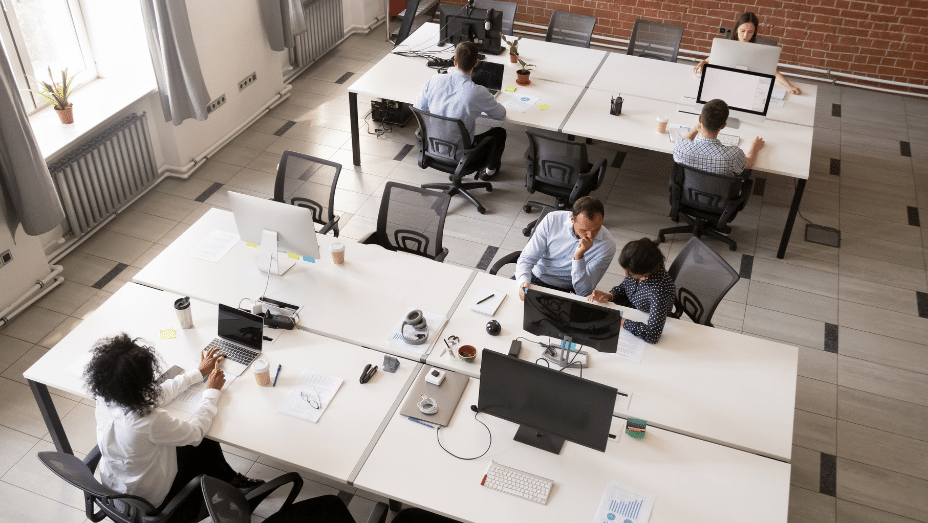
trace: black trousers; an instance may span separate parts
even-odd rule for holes
[[[506,129],[499,127],[493,127],[488,130],[475,136],[474,141],[475,144],[484,138],[489,137],[495,144],[495,149],[489,161],[488,168],[492,170],[500,169],[501,159],[504,151],[506,139]]]
[[[228,482],[236,476],[236,472],[226,461],[218,442],[204,438],[199,445],[195,446],[190,445],[176,448],[178,468],[174,481],[160,509],[164,508],[174,497],[181,490],[194,478],[203,474]],[[198,491],[189,498],[177,511],[171,521],[175,522],[194,521],[203,506],[202,493]]]

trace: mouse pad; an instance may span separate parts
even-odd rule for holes
[[[400,410],[400,414],[408,417],[412,417],[442,426],[447,426],[459,402],[468,381],[468,376],[450,371],[446,371],[445,378],[439,387],[425,382],[425,377],[434,367],[426,365],[417,377],[408,394]],[[421,400],[423,394],[435,400],[439,409],[435,414],[428,415],[421,412],[417,405]]]

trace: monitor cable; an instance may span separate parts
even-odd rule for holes
[[[483,422],[477,418],[477,414],[479,414],[479,410],[477,410],[476,406],[472,405],[471,408],[475,412],[474,419],[483,425],[487,430],[489,437],[489,442],[485,451],[478,456],[472,457],[462,457],[453,453],[443,446],[440,440],[439,432],[441,428],[440,424],[436,428],[436,439],[439,445],[445,452],[454,457],[461,460],[475,460],[484,456],[490,449],[492,445],[492,434],[488,426]]]
[[[582,377],[582,373],[583,367],[582,363],[575,361],[579,355],[579,351],[570,351],[574,353],[573,358],[569,361],[567,365],[557,370],[562,373],[566,368],[571,368],[575,366],[579,369],[580,373],[579,377]],[[549,345],[539,341],[533,340],[523,337],[517,337],[516,340],[524,340],[528,342],[538,344],[546,349]],[[548,368],[551,368],[550,363],[542,357],[537,359],[535,363],[544,362]]]

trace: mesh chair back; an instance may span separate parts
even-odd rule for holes
[[[251,507],[245,497],[239,490],[228,483],[209,476],[201,476],[201,487],[206,506],[213,523],[251,523]]]
[[[668,272],[673,279],[677,290],[676,303],[695,323],[711,326],[711,318],[717,306],[731,288],[740,278],[739,274],[723,259],[714,251],[698,238],[693,236],[674,260]]]
[[[444,164],[455,165],[459,162],[464,151],[472,147],[471,138],[462,120],[439,116],[413,108],[413,112],[419,124],[418,141],[423,154],[433,161]]]
[[[341,164],[291,151],[283,151],[277,170],[273,200],[309,208],[312,212],[314,223],[325,224],[335,218],[334,203],[337,184],[341,169]]]
[[[684,28],[676,26],[638,19],[635,24],[627,50],[627,54],[672,62],[676,62]]]
[[[502,19],[503,23],[501,33],[509,36],[513,35],[513,27],[515,12],[516,14],[517,4],[513,2],[506,2],[494,0],[475,0],[474,7],[481,9],[493,9],[502,12]]]
[[[579,179],[580,174],[589,170],[586,143],[552,138],[526,131],[529,137],[529,149],[526,155],[527,170],[526,185],[530,193],[537,191],[553,196],[563,198],[569,197]]]
[[[681,204],[702,211],[720,215],[724,212],[729,201],[736,199],[740,196],[744,180],[740,177],[714,174],[678,164],[674,164],[674,178],[682,185]]]
[[[755,39],[755,43],[763,45],[774,46],[778,46],[778,43],[776,39],[768,38],[764,38],[758,37]]]
[[[596,18],[583,15],[554,10],[546,34],[545,41],[580,47],[589,48],[594,27],[596,22]]]
[[[434,259],[443,250],[442,243],[443,227],[451,197],[449,194],[388,181],[385,187],[378,218],[377,228],[378,244],[392,250],[407,252]]]

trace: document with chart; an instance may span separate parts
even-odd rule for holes
[[[341,378],[320,374],[304,369],[299,380],[289,392],[277,410],[277,412],[316,423],[333,399],[343,381]]]
[[[611,480],[607,485],[602,497],[599,508],[593,521],[595,523],[646,523],[649,519],[655,500],[655,495],[632,488]]]

